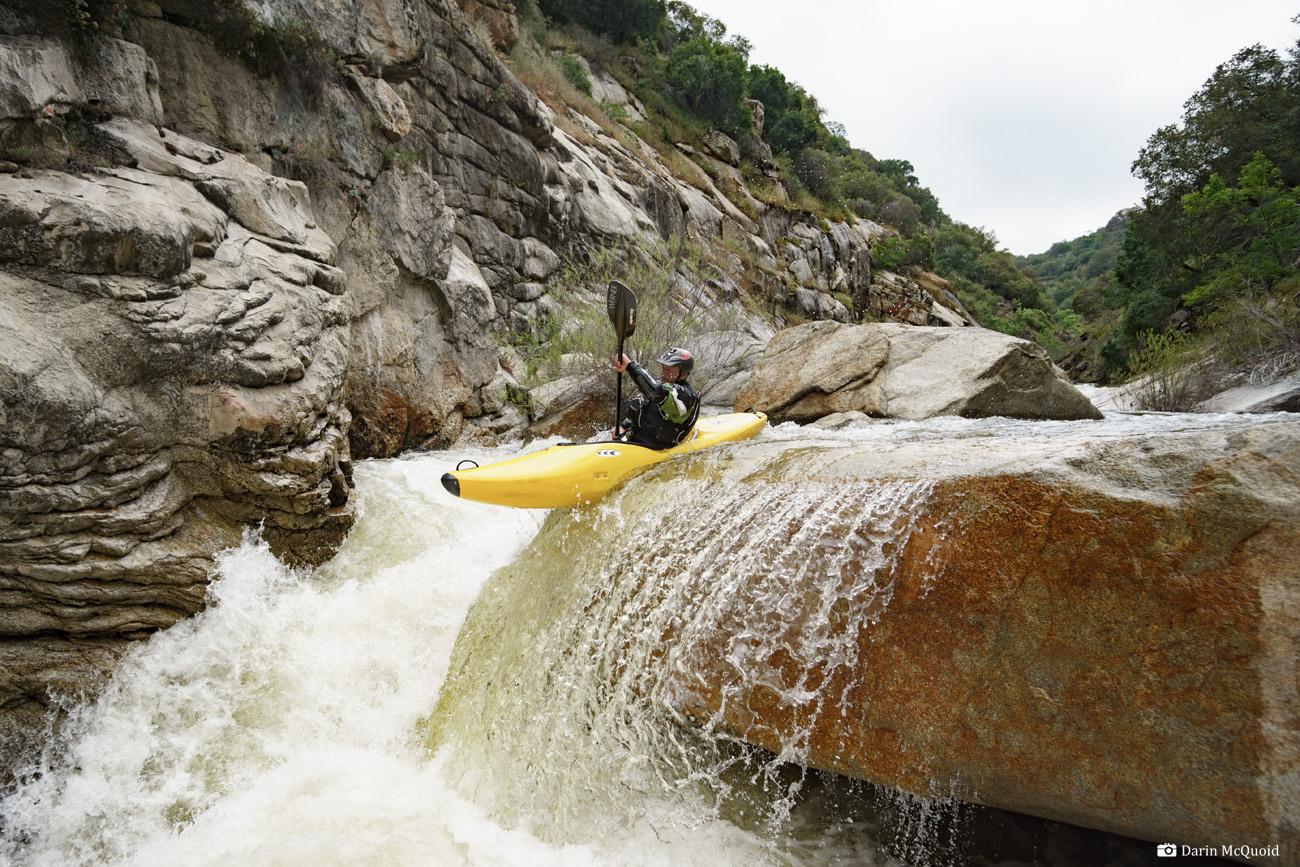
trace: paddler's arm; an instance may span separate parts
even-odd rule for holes
[[[656,379],[643,367],[633,360],[627,359],[626,369],[639,390],[646,398],[657,404],[661,403],[668,393],[667,387]]]
[[[694,411],[694,403],[684,397],[683,389],[677,385],[661,383],[635,361],[629,361],[625,367],[642,394],[662,411],[665,417],[676,423],[685,423],[691,418]]]

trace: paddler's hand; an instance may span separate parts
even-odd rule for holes
[[[630,362],[629,356],[624,355],[620,355],[613,360],[613,368],[620,373],[624,372],[627,368]]]

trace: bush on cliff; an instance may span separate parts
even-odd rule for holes
[[[666,20],[667,9],[664,0],[536,0],[537,9],[557,23],[575,23],[593,33],[606,35],[616,43],[630,43],[640,39],[657,42],[661,37]]]
[[[625,352],[657,374],[654,359],[668,346],[684,346],[692,349],[701,361],[691,379],[697,389],[704,389],[713,371],[723,368],[738,348],[730,335],[744,328],[746,316],[744,305],[728,303],[737,299],[722,297],[714,282],[719,274],[700,246],[684,238],[673,244],[642,240],[615,243],[589,253],[584,259],[568,259],[553,280],[561,288],[557,297],[565,312],[562,323],[552,329],[545,341],[528,341],[516,346],[531,370],[548,380],[571,375],[590,375],[610,381],[610,360],[617,349],[604,302],[609,281],[617,279],[629,286],[637,296],[636,332],[625,347]]]

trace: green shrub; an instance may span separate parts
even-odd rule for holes
[[[730,41],[723,42],[709,36],[701,36],[677,46],[665,59],[664,80],[678,101],[711,125],[734,137],[739,137],[751,127],[752,119],[749,109],[744,105],[747,46]]]
[[[1216,378],[1206,370],[1213,362],[1199,342],[1180,332],[1147,333],[1142,348],[1131,355],[1128,366],[1135,380],[1131,389],[1132,398],[1138,408],[1157,411],[1182,412],[1191,411],[1195,405],[1213,394],[1213,384],[1210,380]]]
[[[529,4],[535,2],[542,13],[557,22],[578,24],[595,34],[604,34],[617,43],[630,43],[640,39],[658,43],[667,18],[666,4],[661,0],[528,0]]]
[[[933,241],[924,233],[917,233],[909,237],[893,237],[873,243],[871,250],[872,261],[876,268],[889,271],[897,271],[912,266],[930,269],[934,268],[934,254]]]
[[[683,238],[671,243],[642,239],[612,244],[589,254],[585,261],[569,260],[551,282],[557,286],[556,297],[565,310],[562,328],[543,347],[549,359],[564,360],[545,369],[546,378],[576,374],[595,374],[612,394],[614,381],[609,364],[618,346],[604,305],[609,281],[619,279],[638,296],[636,330],[623,351],[658,374],[653,360],[668,346],[684,346],[693,350],[699,360],[690,380],[701,391],[739,348],[727,335],[740,329],[745,321],[746,306],[712,297],[704,282],[717,273],[699,246]],[[519,349],[531,369],[535,366],[526,346]]]
[[[1205,331],[1212,343],[1212,352],[1240,375],[1252,380],[1267,379],[1300,369],[1300,276],[1293,276],[1288,280],[1280,283],[1274,295],[1262,297],[1242,297],[1226,303],[1206,320]]]
[[[793,162],[794,171],[804,187],[824,202],[828,202],[837,198],[836,182],[837,178],[836,166],[831,155],[823,150],[809,147],[800,152]]]
[[[571,54],[559,54],[554,57],[554,62],[569,82],[582,93],[588,96],[592,95],[592,83],[586,69],[579,58]]]
[[[629,119],[629,115],[624,105],[607,100],[600,100],[599,107],[613,123],[626,124]]]
[[[805,149],[827,140],[829,134],[822,122],[822,110],[814,98],[797,85],[787,80],[783,73],[773,66],[750,66],[747,73],[747,89],[750,96],[763,103],[765,112],[763,139],[775,150],[793,157]]]

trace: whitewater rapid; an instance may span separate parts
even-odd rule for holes
[[[8,858],[21,865],[415,864],[578,863],[568,854],[499,827],[450,790],[416,734],[418,721],[435,703],[459,625],[486,575],[518,554],[536,532],[542,515],[451,501],[437,482],[447,459],[442,455],[362,464],[357,470],[360,519],[336,559],[317,570],[289,570],[254,536],[219,558],[207,610],[136,647],[123,662],[103,698],[73,716],[64,753],[51,755],[45,775],[6,800],[3,813]]]
[[[253,534],[218,559],[206,611],[134,647],[97,701],[79,708],[50,744],[41,769],[0,803],[0,860],[19,867],[89,865],[693,865],[931,863],[925,852],[909,858],[906,842],[886,853],[871,822],[904,823],[903,836],[925,837],[933,804],[901,796],[874,821],[835,805],[850,789],[812,781],[778,827],[760,819],[740,822],[684,789],[636,794],[578,832],[558,835],[537,826],[549,803],[500,804],[513,792],[483,793],[493,777],[457,761],[460,740],[482,737],[474,748],[491,760],[490,733],[463,732],[431,747],[428,722],[438,704],[458,634],[485,580],[527,548],[549,513],[484,505],[452,498],[440,487],[440,475],[465,457],[481,462],[507,457],[510,450],[475,450],[360,463],[355,471],[359,519],[336,558],[320,569],[289,569]],[[953,437],[1098,437],[1254,423],[1242,417],[1109,414],[1105,423],[1041,423],[954,419],[862,425],[832,435],[782,426],[764,437],[929,442],[937,449]],[[535,724],[552,725],[542,710]]]
[[[653,815],[609,835],[594,828],[581,843],[542,840],[519,821],[508,828],[462,794],[466,781],[445,771],[449,755],[428,750],[421,723],[437,703],[457,633],[485,578],[519,555],[547,514],[458,501],[443,490],[438,478],[461,458],[500,459],[505,452],[474,451],[360,463],[355,473],[360,518],[336,558],[323,568],[294,570],[282,565],[254,534],[219,558],[206,611],[140,644],[127,655],[100,700],[79,709],[49,749],[41,774],[0,804],[4,838],[0,858],[18,867],[78,865],[341,865],[705,865],[781,863],[767,838],[678,803],[649,804],[666,824],[656,826]]]

